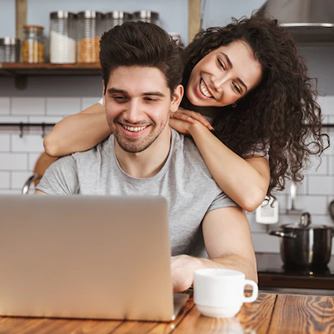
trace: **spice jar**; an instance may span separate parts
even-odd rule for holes
[[[15,38],[7,37],[0,39],[0,62],[7,62],[12,63],[19,62],[20,60],[20,40]]]
[[[25,25],[23,28],[23,39],[21,47],[22,63],[41,63],[45,62],[45,48],[44,39],[43,35],[44,27],[36,25]]]
[[[105,19],[104,17],[105,23],[105,29],[103,30],[107,31],[114,27],[114,26],[123,24],[124,22],[132,20],[132,14],[127,12],[121,11],[112,11],[114,12],[109,12],[105,14]]]
[[[159,25],[159,14],[156,12],[151,11],[147,10],[142,10],[133,13],[133,20],[138,21],[142,21],[157,24],[155,25]]]
[[[77,62],[82,63],[94,63],[99,61],[99,53],[100,47],[99,45],[101,36],[104,31],[103,18],[103,14],[99,12],[88,10],[78,13],[77,24]]]
[[[72,13],[65,11],[50,12],[50,63],[76,63],[76,32],[75,21],[76,15]]]

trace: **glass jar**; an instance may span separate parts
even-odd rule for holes
[[[155,25],[159,25],[159,13],[147,10],[142,10],[133,13],[133,20],[138,21],[142,21],[157,24]]]
[[[20,40],[15,38],[7,37],[0,39],[0,62],[2,62],[15,63],[20,61]]]
[[[127,21],[131,21],[132,19],[132,14],[127,12],[121,11],[112,11],[114,12],[109,12],[105,14],[105,31],[107,31],[117,25],[120,25]]]
[[[49,43],[50,51],[50,63],[76,63],[76,32],[75,21],[76,15],[72,13],[65,11],[50,12],[50,45]]]
[[[100,45],[99,45],[101,36],[104,31],[104,25],[103,14],[99,12],[88,10],[78,13],[77,22],[77,63],[92,63],[99,62],[99,55]]]
[[[23,28],[23,38],[21,48],[22,63],[45,63],[45,48],[43,32],[44,31],[44,27],[36,25],[25,25]]]

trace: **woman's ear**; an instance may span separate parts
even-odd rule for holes
[[[175,89],[173,93],[172,98],[170,110],[172,112],[176,112],[178,109],[183,97],[184,91],[184,89],[182,85],[178,85]]]

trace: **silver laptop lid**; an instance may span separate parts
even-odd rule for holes
[[[0,195],[0,315],[85,318],[123,319],[169,321],[173,315],[173,299],[170,269],[170,252],[167,201],[161,197],[61,196],[44,196]]]

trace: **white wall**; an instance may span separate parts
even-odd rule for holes
[[[11,122],[55,122],[67,115],[75,113],[96,102],[101,94],[101,78],[97,76],[85,77],[28,77],[28,87],[24,90],[15,89],[14,78],[0,77],[0,123]],[[134,0],[115,0],[111,2],[106,0],[95,1],[93,7],[89,1],[62,0],[54,1],[28,0],[28,23],[41,24],[48,30],[48,16],[50,11],[61,9],[70,10],[76,12],[86,9],[95,9],[104,12],[119,9],[133,11],[144,8],[158,11],[161,15],[162,24],[165,29],[181,33],[182,39],[186,40],[187,32],[187,0],[148,0],[144,1]],[[25,180],[32,172],[36,160],[43,149],[40,128],[32,128],[20,139],[18,128],[6,129],[0,127],[0,193],[19,193]],[[306,174],[304,181],[299,186],[296,207],[310,212],[314,223],[321,224],[333,224],[328,215],[328,203],[334,199],[334,150],[332,146],[324,153],[321,165],[316,169],[317,161],[312,161],[312,167]],[[306,58],[309,68],[310,76],[318,78],[319,91],[325,96],[319,99],[327,122],[334,123],[334,47],[315,48],[309,47],[300,49],[301,54]],[[249,15],[255,9],[262,5],[263,0],[252,1],[244,0],[207,0],[203,22],[203,26],[218,25],[229,22],[231,15],[239,18],[243,15]],[[256,251],[266,251],[279,252],[279,239],[268,235],[269,226],[256,224],[254,214],[249,214],[249,219]],[[0,36],[11,36],[15,35],[14,12],[14,0],[0,0]],[[277,195],[280,203],[280,223],[269,228],[277,228],[279,224],[294,222],[300,219],[298,215],[288,215],[289,196],[287,190]],[[334,130],[330,130],[329,133],[334,143]]]

